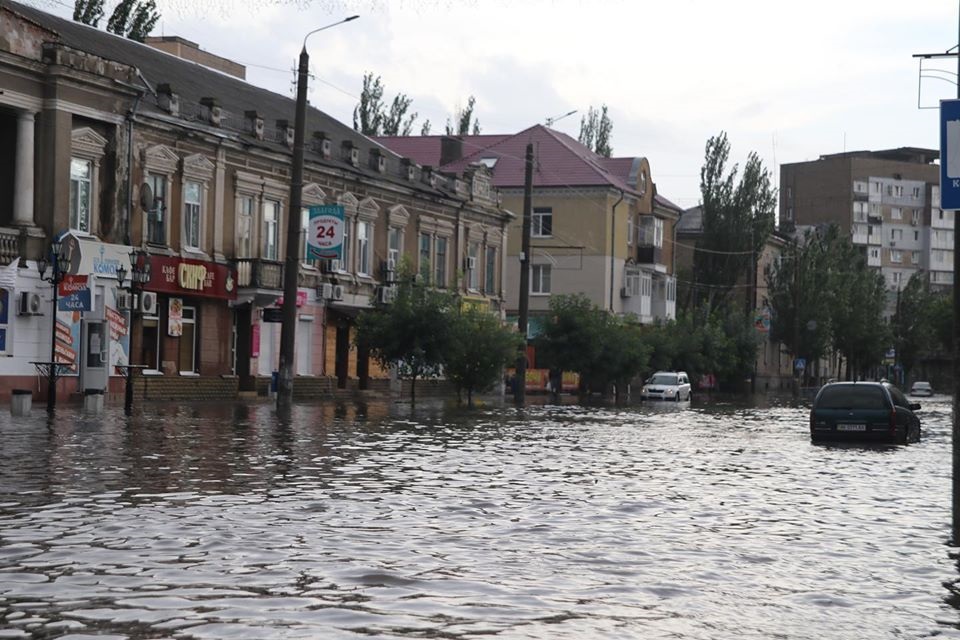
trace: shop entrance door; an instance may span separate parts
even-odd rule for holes
[[[105,321],[101,319],[83,319],[82,324],[81,380],[83,389],[105,390],[107,386],[109,362],[110,344],[109,346],[110,335]]]

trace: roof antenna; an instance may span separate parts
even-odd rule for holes
[[[560,116],[550,117],[545,120],[545,126],[552,127],[554,123],[573,114],[577,113],[577,110],[572,110]]]

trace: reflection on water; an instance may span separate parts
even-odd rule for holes
[[[617,408],[576,406],[453,410],[436,403],[411,409],[390,403],[302,405],[280,421],[269,405],[154,405],[129,421],[117,411],[94,417],[62,410],[53,422],[37,412],[28,420],[0,416],[0,637],[222,638],[477,637],[494,634],[510,638],[912,638],[931,635],[958,637],[958,567],[948,554],[950,409],[947,398],[924,402],[924,440],[909,447],[822,447],[809,444],[806,409],[767,401]]]

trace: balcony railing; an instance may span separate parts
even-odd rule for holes
[[[266,260],[255,258],[242,258],[235,261],[238,276],[238,288],[268,289],[283,290],[283,264],[278,261]]]
[[[20,234],[18,230],[7,228],[0,228],[0,265],[9,265],[19,254],[19,240]]]

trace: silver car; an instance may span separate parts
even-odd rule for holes
[[[930,383],[925,381],[918,381],[913,383],[909,393],[912,396],[932,396],[934,392]]]
[[[641,399],[663,400],[674,401],[689,400],[693,397],[688,375],[684,371],[676,372],[660,371],[655,373],[646,381],[641,390]]]

